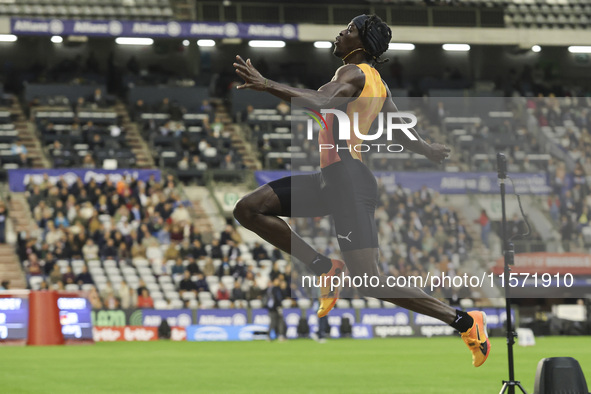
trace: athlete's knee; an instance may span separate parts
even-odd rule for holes
[[[236,220],[244,226],[246,226],[252,218],[254,214],[254,209],[252,205],[248,196],[244,197],[237,202],[233,210],[233,215]]]

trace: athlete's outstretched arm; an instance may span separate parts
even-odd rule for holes
[[[236,62],[233,64],[238,75],[246,82],[236,88],[241,89],[251,89],[259,91],[266,91],[288,102],[293,98],[299,98],[305,100],[306,104],[316,109],[332,107],[331,102],[334,98],[353,97],[357,97],[362,90],[365,82],[365,76],[359,68],[353,65],[345,65],[339,68],[330,82],[324,85],[317,90],[296,88],[270,80],[262,76],[258,70],[254,67],[249,59],[245,61],[239,56],[236,56]]]
[[[405,149],[407,148],[413,152],[426,156],[430,160],[436,163],[441,164],[449,155],[450,151],[451,150],[444,145],[437,143],[430,144],[423,140],[414,128],[407,128],[416,138],[416,140],[411,140],[406,134],[401,132],[396,134],[396,141],[402,145]],[[391,112],[400,112],[392,99],[390,90],[387,87],[387,93],[388,95],[381,111],[386,113]],[[405,123],[401,117],[400,122]]]

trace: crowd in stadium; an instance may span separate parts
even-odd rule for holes
[[[108,282],[98,290],[93,287],[94,281],[85,264],[73,272],[76,266],[57,262],[80,260],[87,262],[113,260],[121,267],[133,267],[137,258],[148,260],[155,276],[172,276],[184,300],[184,293],[210,292],[216,301],[228,300],[232,302],[261,299],[265,290],[273,283],[281,288],[284,298],[290,297],[290,268],[276,263],[283,258],[279,250],[269,251],[260,244],[255,244],[251,252],[246,248],[237,231],[230,225],[210,243],[205,244],[199,231],[192,226],[190,214],[177,192],[174,177],[168,176],[160,183],[153,178],[146,182],[128,177],[115,182],[107,177],[101,184],[93,179],[86,183],[79,179],[69,186],[63,178],[53,182],[46,174],[41,184],[29,184],[27,194],[33,217],[40,229],[38,238],[31,234],[19,234],[18,250],[28,278],[43,277],[40,288],[85,288],[92,292],[91,300],[96,307],[154,307],[153,301],[142,279],[134,289],[123,280],[121,284]],[[248,265],[241,255],[243,249],[253,255]],[[232,278],[231,287],[221,278]],[[211,287],[211,277],[218,278]]]

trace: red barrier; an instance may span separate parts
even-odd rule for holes
[[[32,291],[29,296],[29,317],[27,345],[62,345],[65,343],[59,318],[58,295],[57,291]]]
[[[591,275],[591,255],[579,253],[552,253],[540,252],[538,253],[521,253],[515,255],[515,264],[511,269],[512,272],[519,273],[535,273],[564,274],[569,273],[575,275]],[[496,274],[502,274],[504,267],[503,258],[499,258],[496,263],[496,266],[491,270]]]

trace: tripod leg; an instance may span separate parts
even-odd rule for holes
[[[527,394],[528,394],[526,390],[523,387],[520,382],[517,382],[517,386],[518,386],[522,393]]]
[[[506,383],[505,381],[499,393],[500,394],[504,394],[508,387],[507,381]]]

